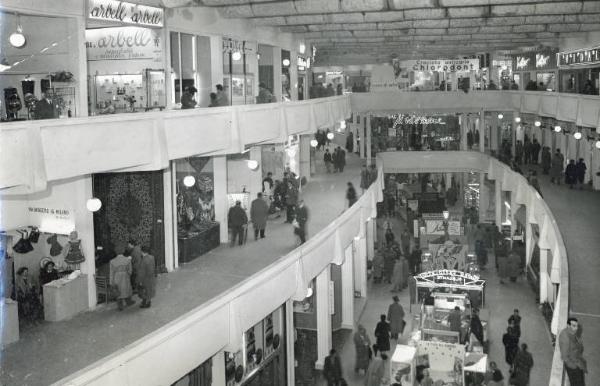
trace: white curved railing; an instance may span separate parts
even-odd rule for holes
[[[559,276],[560,290],[555,305],[552,330],[554,334],[566,327],[566,322],[569,312],[569,272],[567,252],[562,236],[552,212],[539,194],[527,181],[522,175],[511,170],[509,166],[483,153],[478,152],[465,151],[437,152],[399,152],[379,153],[376,158],[379,171],[393,173],[463,171],[475,171],[487,173],[488,177],[501,184],[502,190],[511,191],[517,203],[527,205],[527,221],[539,224],[540,234],[539,247],[552,250],[554,260],[556,254],[559,254]],[[554,350],[551,372],[549,379],[549,386],[562,386],[564,377],[564,368],[559,349],[558,343]]]

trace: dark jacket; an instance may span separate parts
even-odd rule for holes
[[[248,219],[246,213],[243,208],[239,205],[234,205],[236,206],[231,207],[228,213],[228,221],[229,227],[238,227],[243,225],[247,223]]]
[[[323,373],[328,382],[332,382],[339,381],[342,377],[342,368],[339,356],[335,355],[331,355],[326,357],[324,362]]]
[[[377,349],[380,351],[390,351],[390,333],[391,331],[389,323],[384,321],[380,321],[377,325],[374,334],[376,338]]]
[[[296,220],[302,228],[304,227],[308,219],[308,211],[305,205],[296,209]]]

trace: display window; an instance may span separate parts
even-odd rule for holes
[[[178,250],[179,263],[188,262],[218,246],[220,242],[219,235],[219,225],[215,220],[214,195],[214,176],[212,158],[208,157],[192,157],[184,159],[177,160],[172,163],[175,176],[175,182]]]
[[[69,118],[78,115],[81,109],[78,88],[81,81],[78,70],[80,60],[74,37],[79,31],[77,21],[70,18],[50,17],[27,15],[9,12],[0,12],[4,37],[0,42],[0,87],[3,91],[0,97],[0,122],[38,119]]]
[[[224,92],[228,99],[229,105],[254,104],[255,73],[254,69],[258,47],[256,42],[245,41],[232,38],[224,37],[222,40],[223,62],[223,72],[224,76],[223,83]]]
[[[210,38],[206,36],[201,36],[177,32],[170,32],[170,50],[171,60],[170,64],[171,78],[171,85],[173,92],[171,96],[171,102],[173,105],[184,109],[196,107],[207,107],[211,104],[210,93],[214,92],[211,77],[211,53]]]

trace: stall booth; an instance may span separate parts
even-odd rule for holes
[[[243,385],[248,386],[276,386],[286,384],[286,350],[285,346],[287,330],[285,332],[285,306],[281,306],[245,332],[242,341],[242,349],[236,353],[225,352],[225,378],[227,386]]]
[[[470,385],[465,380],[465,372],[485,373],[487,369],[487,356],[484,352],[484,347],[475,339],[471,339],[470,325],[474,309],[478,308],[484,335],[484,342],[488,341],[490,319],[488,310],[479,308],[484,305],[484,295],[485,282],[477,276],[454,270],[439,270],[421,273],[415,277],[418,298],[421,305],[419,314],[414,316],[413,327],[407,345],[398,345],[392,357],[390,378],[402,385],[415,385],[425,377],[430,377],[434,383],[440,381],[444,384],[461,385]],[[454,311],[455,307],[459,307],[461,319],[459,330],[452,330],[449,320],[450,313]]]
[[[512,66],[513,78],[520,89],[531,91],[557,91],[558,87],[557,83],[558,73],[556,58],[556,51],[552,50],[541,50],[541,51],[521,53],[512,56]]]
[[[141,112],[157,109],[162,110],[166,105],[165,51],[164,40],[164,8],[122,2],[114,0],[90,0],[85,37],[88,66],[88,87],[89,103],[89,115]],[[115,9],[123,9],[120,17],[116,19],[108,12],[103,12],[107,4]]]
[[[570,93],[579,93],[591,95],[598,95],[600,88],[600,47],[590,49],[586,48],[558,53],[558,62],[560,78],[560,91]]]

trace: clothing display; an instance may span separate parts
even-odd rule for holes
[[[86,260],[81,250],[81,240],[77,240],[75,241],[69,241],[67,247],[68,251],[65,257],[65,262],[68,264],[79,264]]]

